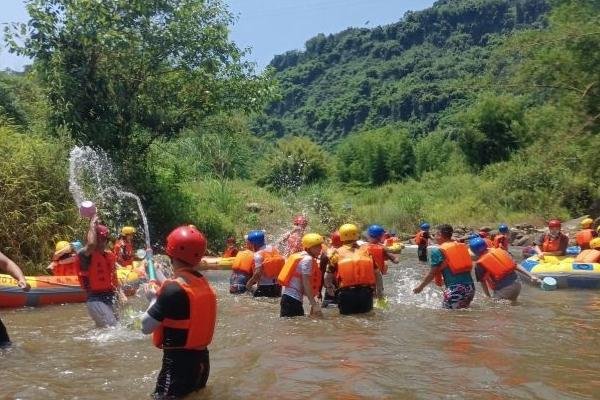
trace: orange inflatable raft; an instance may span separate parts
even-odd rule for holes
[[[8,275],[0,274],[0,308],[34,307],[52,304],[75,303],[85,302],[88,299],[86,293],[80,285],[78,277],[73,275],[65,276],[26,276],[26,280],[31,285],[31,290],[26,292],[17,286],[17,281]],[[117,273],[121,286],[127,295],[133,295],[142,280],[142,276],[136,271],[128,268],[118,268]]]

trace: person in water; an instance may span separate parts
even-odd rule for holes
[[[185,396],[206,386],[210,370],[209,353],[207,346],[211,343],[215,329],[217,308],[216,293],[207,280],[197,269],[206,249],[206,240],[203,234],[192,226],[180,226],[167,235],[166,252],[170,258],[174,271],[173,279],[163,281],[157,293],[152,285],[146,285],[146,295],[150,300],[150,304],[142,319],[142,333],[153,335],[152,340],[154,345],[163,350],[162,366],[158,376],[153,398],[176,398]]]
[[[46,270],[56,276],[75,276],[79,275],[79,262],[75,246],[67,241],[60,241],[56,243],[55,250],[51,263],[46,268]]]
[[[247,240],[251,247],[251,249],[254,253],[253,260],[253,272],[251,277],[246,284],[246,290],[252,292],[255,297],[281,297],[281,287],[277,282],[277,278],[285,262],[285,258],[281,255],[275,246],[267,245],[265,241],[264,231],[260,230],[255,230],[248,233]],[[254,291],[253,288],[256,283],[257,287]]]
[[[486,296],[504,300],[516,301],[521,291],[521,284],[516,273],[517,271],[524,275],[534,284],[540,284],[541,281],[515,262],[511,255],[506,250],[499,248],[491,247],[481,238],[475,238],[469,242],[469,247],[477,259],[475,263],[475,272],[477,281],[481,282],[482,289]],[[490,290],[494,291],[490,296]]]
[[[228,237],[226,241],[226,247],[223,253],[222,257],[227,258],[231,257],[235,257],[238,253],[238,249],[236,243],[235,237]]]
[[[431,238],[430,233],[430,223],[424,222],[420,225],[420,229],[417,233],[414,238],[415,243],[417,246],[417,252],[418,260],[422,262],[427,262],[427,249],[429,242]]]
[[[564,256],[567,248],[569,244],[569,240],[567,236],[561,232],[561,222],[556,219],[548,221],[548,226],[549,232],[542,234],[535,243],[534,251],[542,261],[546,255],[557,256]]]
[[[88,296],[86,304],[90,316],[99,328],[116,325],[118,320],[118,302],[124,303],[128,300],[119,286],[116,270],[116,258],[113,252],[107,250],[106,246],[109,235],[109,230],[106,226],[99,224],[98,216],[91,217],[87,238],[87,243],[78,253],[78,258],[80,269],[80,282]]]
[[[488,247],[493,247],[493,242],[490,238],[489,236],[489,232],[487,230],[481,229],[477,234],[479,238],[483,239]]]
[[[494,236],[493,243],[493,247],[502,249],[508,252],[510,241],[510,234],[508,226],[505,224],[500,224],[498,227],[498,234]]]
[[[373,307],[373,298],[374,292],[378,300],[384,301],[381,271],[378,270],[371,256],[357,244],[359,237],[359,231],[357,226],[353,224],[344,224],[339,229],[339,234],[343,245],[333,251],[324,277],[326,289],[331,297],[337,294],[338,308],[342,315],[370,312]],[[335,294],[334,282],[337,278],[339,288]]]
[[[230,288],[229,290],[231,294],[241,294],[246,292],[246,285],[253,273],[254,265],[254,253],[251,249],[252,245],[248,240],[248,235],[245,236],[246,244],[246,249],[239,251],[234,258],[232,265],[232,272],[230,278]]]
[[[278,245],[283,245],[284,251],[284,256],[287,257],[292,254],[303,250],[301,240],[306,230],[308,223],[307,218],[302,215],[296,215],[293,220],[293,226],[292,230],[284,234],[278,241]]]
[[[590,249],[590,241],[597,236],[597,232],[593,229],[592,230],[593,220],[590,218],[586,218],[581,221],[580,226],[581,224],[581,230],[577,232],[576,237],[576,244],[583,250]]]
[[[447,309],[455,309],[468,308],[474,297],[475,292],[475,288],[473,280],[471,276],[472,265],[472,261],[466,244],[458,242],[452,241],[453,229],[449,224],[444,224],[437,227],[435,239],[440,248],[432,248],[430,251],[430,270],[419,285],[412,290],[416,294],[420,293],[433,279],[438,286],[445,285],[442,306]]]
[[[302,301],[305,295],[309,301],[311,307],[310,312],[310,316],[322,316],[320,306],[316,299],[318,290],[320,290],[322,277],[317,261],[322,251],[322,247],[324,240],[322,236],[315,233],[310,233],[303,236],[302,240],[302,244],[304,251],[292,254],[287,260],[278,277],[278,282],[284,286],[280,304],[280,316],[284,317],[305,316]]]
[[[342,244],[340,236],[339,231],[334,231],[330,236],[329,247],[322,251],[320,256],[319,267],[321,271],[322,276],[321,285],[319,289],[319,296],[322,293],[324,285],[324,276],[327,270],[331,257],[336,249],[340,248]],[[334,276],[332,283],[334,290],[334,295],[330,295],[330,291],[325,291],[324,295],[322,295],[323,299],[322,303],[322,307],[326,307],[330,304],[337,304],[337,300],[335,294],[338,288],[337,281]]]
[[[387,274],[387,268],[386,261],[390,261],[396,264],[399,262],[399,257],[393,254],[386,249],[382,242],[385,233],[385,229],[381,225],[373,224],[367,230],[368,243],[364,245],[367,252],[373,259],[376,267],[383,275]]]
[[[135,227],[126,226],[121,229],[121,233],[113,248],[113,251],[116,257],[116,261],[120,266],[124,267],[132,265],[134,258],[134,254],[133,237],[136,231]]]
[[[17,264],[5,255],[0,252],[0,271],[5,272],[17,281],[17,286],[27,293],[31,288],[30,284],[27,282],[25,277],[22,271]],[[0,318],[0,348],[11,346],[11,342],[5,326]]]

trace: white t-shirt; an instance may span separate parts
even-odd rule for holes
[[[254,253],[254,257],[255,269],[262,269],[263,257],[262,252],[266,250],[272,251],[272,246],[268,245],[269,246],[264,246],[260,249]],[[267,285],[272,285],[276,284],[276,278],[269,278],[263,275],[262,274],[258,284],[259,286]]]
[[[304,293],[302,281],[301,276],[294,275],[290,280],[287,286],[284,287],[282,293],[302,302]],[[311,256],[306,253],[296,266],[296,274],[312,276],[312,264],[313,260]]]

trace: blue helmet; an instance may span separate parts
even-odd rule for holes
[[[425,230],[423,231],[428,231],[430,228],[430,224],[426,222],[425,222],[420,225],[420,229]]]
[[[505,224],[500,224],[498,228],[499,232],[503,233],[507,233],[509,230],[508,226]]]
[[[471,250],[474,254],[479,254],[486,250],[487,250],[487,245],[484,239],[480,238],[481,237],[477,237],[472,239],[469,241],[469,246]]]
[[[261,247],[265,245],[265,240],[264,231],[260,230],[253,230],[248,233],[247,238],[246,240],[256,247]]]
[[[370,226],[369,227],[367,231],[368,235],[368,236],[374,239],[377,239],[381,237],[385,232],[384,228],[380,225],[375,224]]]

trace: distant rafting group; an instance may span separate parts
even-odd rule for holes
[[[246,248],[238,251],[233,240],[229,240],[225,255],[233,258],[229,289],[232,296],[247,292],[254,296],[280,297],[280,317],[296,317],[305,315],[303,304],[305,296],[309,301],[311,317],[322,317],[322,307],[336,304],[340,314],[357,314],[371,311],[374,307],[387,308],[382,278],[387,272],[387,262],[398,263],[398,256],[390,250],[398,246],[399,240],[376,223],[368,227],[365,242],[361,241],[358,225],[345,223],[326,240],[321,234],[307,231],[308,221],[301,215],[293,219],[294,227],[276,243],[267,244],[264,230],[251,230],[245,237]],[[153,344],[164,351],[163,362],[154,392],[155,396],[182,396],[205,387],[210,369],[208,346],[212,340],[217,317],[217,294],[200,271],[207,269],[205,257],[206,238],[194,225],[185,225],[175,229],[166,238],[166,251],[173,269],[169,279],[159,270],[156,279],[141,287],[150,304],[141,320],[141,332],[153,335]],[[540,280],[517,264],[509,252],[508,227],[502,224],[493,240],[477,235],[469,237],[465,241],[455,240],[452,225],[440,224],[431,235],[429,223],[422,223],[415,237],[419,259],[428,262],[431,268],[413,292],[418,295],[431,281],[444,287],[442,305],[449,310],[469,307],[475,294],[472,270],[487,296],[515,301],[521,289],[517,271],[538,284]],[[49,267],[54,273],[77,274],[87,295],[87,311],[98,327],[115,325],[118,319],[117,305],[127,300],[117,274],[118,266],[132,264],[135,258],[132,241],[134,227],[124,227],[113,250],[108,250],[109,229],[94,215],[91,219],[85,246],[63,242],[57,245],[55,259]],[[549,231],[541,236],[535,248],[540,258],[564,253],[568,244],[557,220],[549,222]],[[0,253],[0,268],[12,276],[23,290],[29,290],[29,284],[16,264]],[[589,235],[588,247],[600,255],[598,240],[587,230],[581,237]],[[6,345],[10,340],[0,320],[0,343]],[[285,251],[280,252],[278,248],[282,243]]]

